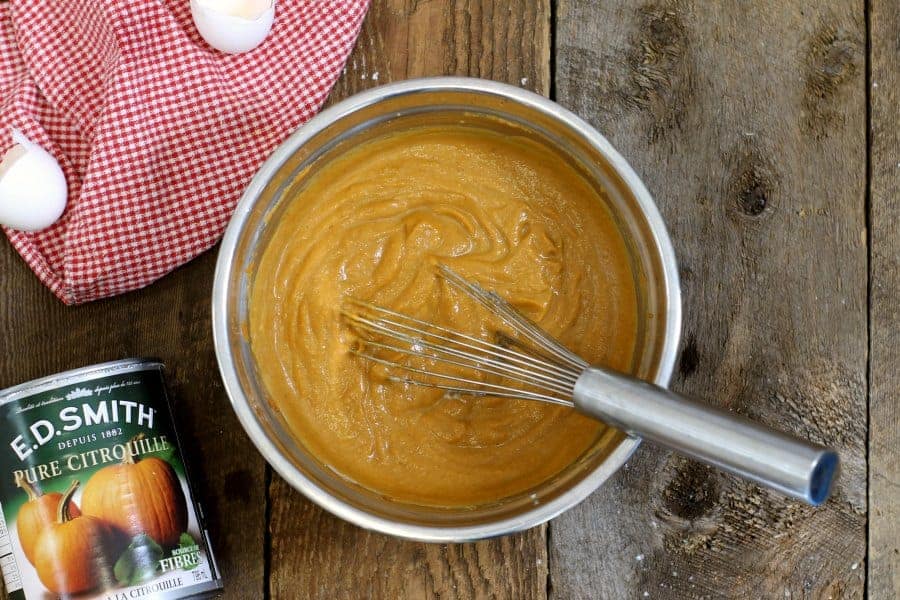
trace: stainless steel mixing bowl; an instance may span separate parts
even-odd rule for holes
[[[385,85],[354,96],[320,113],[281,144],[261,167],[246,190],[224,235],[216,269],[212,303],[214,343],[223,380],[237,417],[260,452],[286,481],[326,510],[357,525],[401,537],[427,541],[458,542],[503,535],[538,525],[580,502],[622,466],[640,442],[623,435],[606,435],[562,474],[530,491],[492,504],[460,508],[436,508],[399,503],[350,482],[319,461],[289,432],[258,378],[247,336],[248,301],[256,258],[265,247],[282,210],[324,162],[369,139],[422,124],[460,124],[518,135],[527,135],[557,152],[600,190],[624,234],[633,261],[641,315],[633,367],[635,375],[666,386],[674,364],[680,331],[680,294],[675,257],[664,224],[648,191],[627,163],[598,132],[580,118],[544,97],[508,85],[470,78],[427,78]]]

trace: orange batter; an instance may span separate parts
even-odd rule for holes
[[[356,337],[339,315],[342,299],[349,295],[452,327],[486,334],[486,313],[435,276],[434,265],[439,262],[497,292],[587,360],[629,371],[636,337],[636,292],[625,244],[597,192],[561,158],[529,140],[462,126],[421,127],[370,141],[332,161],[311,179],[275,223],[272,238],[259,258],[250,303],[250,338],[257,368],[270,397],[298,439],[325,464],[347,478],[396,500],[427,505],[466,506],[495,501],[526,491],[565,469],[596,441],[606,428],[565,408],[527,401],[446,396],[442,391],[387,382],[370,364],[348,352]]]

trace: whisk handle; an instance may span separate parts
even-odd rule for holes
[[[839,460],[834,451],[769,428],[734,414],[691,399],[655,385],[600,368],[590,367],[583,372],[575,384],[574,393],[575,406],[579,411],[612,425],[630,434],[647,439],[680,453],[757,482],[814,505],[819,505],[827,499],[838,470]]]

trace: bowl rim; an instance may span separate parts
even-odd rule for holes
[[[544,523],[581,502],[624,465],[640,444],[641,438],[626,436],[601,464],[565,492],[514,517],[468,526],[436,526],[408,523],[372,514],[330,494],[289,462],[265,432],[241,386],[228,341],[228,289],[237,246],[253,206],[277,171],[302,145],[333,123],[360,109],[393,97],[419,92],[467,92],[492,95],[516,102],[544,114],[581,133],[586,141],[600,152],[633,195],[646,221],[661,260],[664,293],[667,300],[666,321],[658,370],[653,382],[667,387],[673,370],[681,333],[681,295],[675,253],[659,210],[642,181],[627,162],[600,133],[584,120],[555,102],[533,92],[504,83],[470,77],[426,77],[385,84],[356,94],[320,112],[295,131],[272,152],[255,174],[238,202],[222,239],[215,269],[212,296],[212,319],[215,353],[225,389],[235,414],[256,448],[281,477],[310,500],[329,512],[360,527],[407,539],[428,542],[465,542],[511,534]]]

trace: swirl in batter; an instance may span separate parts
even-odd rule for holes
[[[486,335],[493,325],[483,310],[435,277],[434,265],[440,263],[500,294],[589,362],[629,371],[636,337],[637,305],[634,279],[624,241],[598,193],[563,159],[531,140],[462,126],[419,128],[369,141],[324,166],[287,205],[258,264],[251,295],[249,333],[257,368],[272,402],[283,415],[294,435],[323,463],[350,480],[401,502],[453,507],[478,505],[526,492],[564,470],[597,441],[607,428],[568,409],[529,401],[449,396],[440,391],[388,382],[374,367],[348,352],[356,338],[339,315],[342,299],[350,295],[451,327]]]

